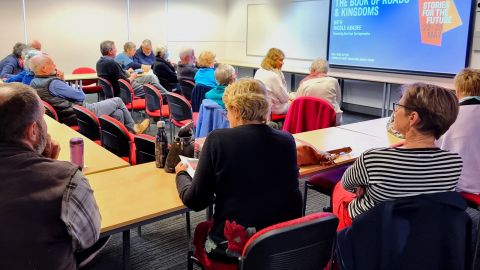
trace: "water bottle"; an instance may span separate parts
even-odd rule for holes
[[[74,164],[78,165],[81,168],[85,167],[84,166],[84,143],[82,138],[74,138],[70,139],[70,161]]]
[[[158,131],[157,132],[155,143],[155,155],[156,167],[158,168],[162,168],[164,167],[168,152],[168,142],[166,133],[165,128],[165,122],[163,121],[158,121],[157,124]]]

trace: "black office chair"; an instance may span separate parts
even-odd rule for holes
[[[97,143],[97,144],[101,144],[100,137],[100,123],[96,115],[92,112],[86,108],[78,105],[74,105],[73,108],[77,117],[77,120],[79,128],[79,132],[91,140]]]
[[[102,87],[103,93],[105,99],[112,98],[115,96],[113,87],[111,83],[105,78],[99,77],[98,80],[99,85]]]
[[[101,130],[101,138],[102,146],[114,154],[127,161],[132,165],[136,164],[135,146],[134,139],[134,135],[130,133],[124,125],[120,122],[112,117],[105,115],[103,115],[99,118]]]
[[[145,134],[137,134],[134,138],[135,145],[136,149],[136,164],[140,164],[155,161],[155,137]]]
[[[192,91],[195,85],[195,84],[193,81],[184,79],[179,81],[179,86],[181,94],[188,100],[190,101],[191,99]]]
[[[204,98],[205,100],[205,94],[212,89],[212,87],[201,84],[196,84],[192,91],[191,98],[192,111],[195,112],[199,112],[200,107],[203,100]]]

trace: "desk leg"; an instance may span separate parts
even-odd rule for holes
[[[383,92],[382,100],[381,117],[386,117],[385,115],[386,99],[388,84],[389,83],[384,83]]]
[[[191,228],[190,217],[190,213],[188,212],[187,211],[185,215],[186,221],[187,237],[188,245],[190,248],[191,242]]]
[[[290,84],[291,88],[290,91],[293,92],[295,91],[296,78],[295,73],[291,73],[291,78],[290,82],[291,86]]]
[[[387,118],[389,115],[390,106],[391,96],[391,84],[389,83],[388,82],[387,87],[386,99],[386,103],[385,110],[386,108],[385,115]]]
[[[130,250],[130,230],[125,230],[127,231],[123,231],[123,268],[124,270],[128,270],[129,268]]]
[[[339,79],[340,88],[341,92],[341,96],[340,103],[339,105],[341,109],[342,108],[344,93],[344,79]]]

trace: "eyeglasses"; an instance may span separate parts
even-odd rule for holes
[[[410,110],[414,111],[418,111],[417,110],[408,106],[407,106],[397,103],[394,102],[393,105],[393,111],[395,112],[400,108],[398,107],[403,107]]]

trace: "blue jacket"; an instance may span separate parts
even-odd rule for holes
[[[125,52],[119,54],[115,57],[115,61],[121,65],[122,67],[123,68],[127,70],[130,68],[135,69],[133,70],[141,68],[141,64],[134,62],[134,60],[128,56],[127,56]]]
[[[21,72],[23,69],[20,65],[20,64],[17,58],[12,54],[6,57],[2,60],[0,62],[0,78],[8,78]]]
[[[149,66],[153,65],[155,61],[155,57],[153,52],[148,56],[144,54],[141,47],[137,49],[133,58],[133,61],[138,64],[142,65],[149,65]]]

